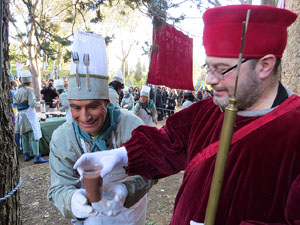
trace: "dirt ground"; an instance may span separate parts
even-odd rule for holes
[[[53,205],[49,202],[48,202],[46,197],[47,191],[50,185],[50,171],[48,163],[40,164],[33,164],[32,160],[28,162],[24,162],[22,155],[19,155],[19,160],[21,172],[21,175],[23,182],[20,188],[21,201],[22,221],[24,225],[49,225],[47,224],[65,225],[72,224],[69,219],[65,219]],[[169,224],[172,214],[175,197],[183,176],[183,172],[178,173],[178,174],[162,179],[154,186],[153,186],[148,195],[148,204],[146,225],[165,225]],[[165,121],[159,122],[158,127],[161,127]]]

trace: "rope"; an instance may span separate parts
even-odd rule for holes
[[[176,111],[174,110],[173,110],[165,108],[158,108],[158,107],[155,109],[160,109],[166,111]]]
[[[7,195],[1,198],[0,197],[0,202],[2,202],[9,198],[10,197],[18,190],[22,183],[22,180],[20,176],[19,181],[19,182],[15,188],[10,191]]]

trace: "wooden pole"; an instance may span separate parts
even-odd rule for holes
[[[243,55],[245,41],[245,37],[247,29],[250,14],[250,10],[247,11],[246,21],[243,22],[243,27],[240,52],[236,74],[236,79],[234,93],[234,97],[229,99],[229,106],[225,108],[225,113],[222,127],[219,147],[217,155],[213,177],[206,211],[205,220],[204,225],[214,225],[218,207],[219,203],[219,199],[221,192],[223,184],[224,177],[228,154],[230,148],[233,131],[236,115],[238,110],[236,106],[236,94],[238,81],[238,77]]]

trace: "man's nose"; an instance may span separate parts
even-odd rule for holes
[[[218,84],[219,80],[214,74],[215,73],[209,72],[208,71],[208,75],[206,76],[208,76],[206,80],[206,83],[210,85],[213,85]]]
[[[81,113],[81,117],[83,118],[80,118],[84,121],[86,121],[90,120],[91,116],[91,113],[90,115],[89,110],[83,108]]]

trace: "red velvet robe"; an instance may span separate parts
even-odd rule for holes
[[[254,131],[232,145],[229,154],[225,174],[223,187],[216,219],[216,225],[261,224],[300,224],[300,97],[293,95],[273,111],[273,115],[289,106],[294,106],[294,109],[289,111],[282,116],[260,126]],[[128,163],[127,172],[131,175],[139,174],[151,179],[163,178],[185,169],[196,154],[212,143],[219,140],[224,113],[209,98],[194,104],[170,117],[163,128],[159,129],[152,127],[141,126],[134,130],[131,139],[124,144],[128,152]],[[189,174],[185,174],[184,179],[176,198],[171,225],[189,225],[191,220],[202,223],[204,220],[216,154],[195,166]],[[237,116],[234,131],[238,130],[259,117],[249,117]]]

